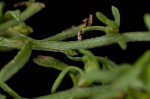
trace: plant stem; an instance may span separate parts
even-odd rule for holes
[[[62,52],[64,50],[69,50],[74,49],[72,50],[79,49],[87,49],[92,48],[105,46],[110,45],[117,43],[116,37],[110,35],[106,35],[104,36],[98,37],[84,40],[78,41],[61,42],[56,41],[52,41],[38,40],[30,39],[30,43],[33,50],[37,50],[50,51],[56,51],[60,52],[60,51]],[[125,40],[125,42],[129,42],[142,41],[150,41],[150,32],[128,32],[126,33],[122,33],[122,35]],[[17,40],[6,38],[0,37],[0,46],[5,47],[19,49],[23,46],[24,42],[23,40]]]
[[[61,72],[55,81],[52,87],[51,92],[54,93],[61,83],[61,82],[66,74],[70,71],[73,72],[78,71],[82,76],[83,72],[80,68],[79,68],[75,66],[70,66],[68,67]],[[73,81],[75,81],[74,77],[73,76]]]
[[[24,40],[20,40],[12,39],[8,38],[0,37],[0,47],[12,48],[17,49],[21,49],[21,48],[24,44]]]
[[[62,31],[62,32],[50,37],[44,39],[44,40],[49,41],[59,41],[64,40],[68,38],[76,36],[79,31],[83,28],[83,27],[82,23],[81,25],[73,27],[69,29]]]
[[[20,97],[18,93],[17,93],[6,84],[2,82],[0,82],[0,86],[1,88],[12,96],[16,98],[14,99],[21,99],[21,95]]]
[[[100,31],[104,31],[104,27],[102,26],[89,26],[91,27],[86,27],[82,29],[82,33],[84,33],[88,31],[99,30]]]
[[[75,99],[81,98],[79,99],[84,98],[86,99],[87,97],[95,95],[95,93],[97,93],[102,94],[100,93],[108,89],[108,86],[94,86],[96,87],[82,88],[75,88],[77,87],[64,91],[55,93],[55,94],[43,96],[35,98],[36,99],[60,99],[58,98],[63,99],[67,99],[74,98],[72,99],[76,98]]]
[[[81,41],[74,41],[64,42],[48,41],[47,42],[42,40],[33,40],[31,41],[31,45],[34,50],[38,50],[51,51],[59,51],[66,50],[83,49],[87,49],[92,48],[105,46],[110,45],[117,43],[117,41],[116,37],[110,35],[107,35],[99,37],[83,40]],[[127,33],[123,33],[122,35],[125,40],[125,42],[129,42],[142,41],[150,41],[150,32],[129,32]]]

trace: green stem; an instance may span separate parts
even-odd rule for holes
[[[105,46],[115,44],[117,43],[116,37],[108,35],[103,36],[84,40],[78,41],[61,42],[53,41],[37,40],[30,39],[30,42],[33,50],[37,50],[50,51],[58,51],[69,50],[74,49],[72,50],[79,49],[87,49],[92,48]],[[129,42],[142,41],[150,41],[150,32],[145,32],[141,31],[143,32],[132,32],[122,33],[122,35],[125,40],[125,42]],[[11,39],[0,37],[0,46],[3,47],[14,48],[19,49],[23,46],[24,42],[23,40],[17,40]]]
[[[99,37],[78,41],[61,42],[51,41],[46,42],[41,40],[32,40],[31,43],[33,49],[36,50],[53,51],[72,50],[71,49],[73,50],[78,49],[87,49],[92,48],[105,46],[110,45],[117,43],[117,40],[115,36],[107,35]],[[127,33],[123,33],[122,35],[125,40],[125,42],[129,42],[142,41],[150,41],[150,32],[129,32]]]
[[[36,2],[38,3],[33,3],[27,7],[27,9],[21,13],[20,17],[20,21],[24,21],[29,18],[33,15],[38,12],[43,8],[43,4],[41,3]],[[19,22],[14,19],[11,19],[13,20],[10,20],[0,25],[0,31],[2,31],[8,28],[9,27],[14,26],[20,23],[17,23]]]
[[[88,31],[98,30],[99,31],[104,31],[104,27],[102,26],[89,26],[91,27],[86,27],[82,29],[82,33],[84,33]]]
[[[0,47],[12,48],[17,49],[21,49],[24,44],[24,40],[20,40],[12,39],[8,38],[0,37]]]
[[[82,98],[85,99],[83,98],[87,99],[87,98],[95,95],[96,93],[99,94],[103,93],[104,95],[104,90],[107,90],[107,92],[109,87],[107,86],[94,86],[96,87],[82,88],[76,88],[76,87],[65,91],[59,92],[56,93],[51,95],[47,95],[35,98],[36,99],[69,99],[71,98],[76,99],[80,99]]]
[[[134,66],[137,67],[148,66],[146,65],[150,64],[150,50],[146,50],[148,51],[145,51],[143,55],[134,63]]]
[[[69,73],[69,75],[72,81],[74,87],[76,87],[78,83],[78,80],[75,74],[71,73]]]
[[[74,61],[82,61],[81,57],[76,57],[67,55],[68,58]]]
[[[30,45],[27,39],[23,47],[22,48],[13,59],[6,64],[0,71],[0,82],[6,82],[8,80],[14,75],[22,68],[23,68],[23,67],[28,61],[32,52],[31,46]]]
[[[6,99],[6,96],[2,94],[0,94],[0,99]]]
[[[110,58],[105,57],[97,56],[98,61],[102,63],[105,67],[103,68],[106,68],[111,69],[116,67],[118,65],[109,59]]]
[[[55,35],[44,39],[44,40],[49,41],[59,41],[64,40],[68,38],[76,36],[79,31],[83,28],[83,27],[82,23],[81,25],[74,27],[73,27],[70,29],[65,30],[60,33],[59,33]]]
[[[114,34],[120,47],[124,50],[127,48],[127,45],[124,39],[120,33],[115,33],[117,34]]]
[[[88,31],[96,30],[103,31],[104,31],[103,28],[105,27],[101,26],[92,26],[83,28],[83,25],[78,25],[80,26],[74,27],[73,28],[63,31],[62,32],[50,37],[44,39],[44,40],[49,41],[59,41],[64,40],[68,38],[76,36],[78,32],[82,29],[82,34]]]
[[[0,87],[5,91],[16,99],[22,99],[20,95],[19,97],[19,94],[18,94],[6,84],[2,82],[0,82]]]
[[[81,69],[75,66],[70,66],[63,70],[59,75],[55,81],[53,85],[51,90],[52,93],[54,93],[56,90],[58,88],[65,75],[67,74],[70,70],[71,72],[78,71],[80,74],[83,74],[83,71]],[[71,74],[71,77],[75,85],[76,84],[75,82],[76,82],[75,77],[72,76],[72,74]],[[75,82],[74,82],[75,81]]]

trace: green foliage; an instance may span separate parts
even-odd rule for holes
[[[37,65],[42,66],[50,68],[54,68],[58,70],[62,70],[61,71],[68,67],[69,65],[66,64],[58,60],[53,57],[47,56],[38,56],[38,57],[33,59],[34,63],[39,64]]]
[[[0,51],[10,51],[14,49],[18,49],[19,51],[17,55],[0,70],[0,87],[11,96],[16,99],[21,99],[22,97],[16,92],[7,85],[7,81],[21,69],[22,69],[29,60],[32,50],[40,50],[47,51],[60,52],[64,54],[73,61],[82,61],[84,64],[84,69],[82,69],[78,66],[71,66],[66,63],[64,63],[51,56],[44,56],[40,55],[32,60],[37,65],[49,68],[53,68],[61,71],[58,77],[55,81],[51,89],[51,93],[44,96],[32,97],[38,99],[101,99],[149,99],[150,97],[150,50],[145,51],[143,55],[132,64],[127,63],[117,64],[108,58],[106,57],[97,56],[92,53],[87,49],[106,46],[114,44],[119,44],[120,47],[125,50],[127,49],[127,42],[146,41],[150,42],[150,32],[148,31],[131,32],[121,33],[119,32],[120,20],[120,15],[119,11],[116,7],[112,6],[112,13],[114,17],[114,21],[105,16],[103,13],[99,12],[96,13],[96,17],[106,25],[104,26],[85,26],[85,23],[71,28],[63,31],[55,35],[41,40],[37,40],[28,36],[34,30],[23,22],[39,11],[44,8],[44,4],[37,2],[33,0],[30,0],[16,5],[17,6],[22,4],[28,6],[25,10],[21,12],[20,10],[9,11],[3,12],[4,7],[5,3],[1,1],[0,4]],[[78,35],[80,36],[88,31],[92,31],[94,30],[101,31],[107,33],[103,36],[97,37],[79,41],[61,41],[69,38]],[[68,73],[71,78],[74,86],[70,89],[68,89],[60,92],[56,89],[60,86],[63,79]],[[145,24],[150,31],[150,15],[145,13],[144,18]],[[6,99],[5,95],[0,94],[0,99]],[[78,54],[82,54],[83,56],[77,57]]]
[[[8,11],[4,14],[4,18],[7,20],[14,19],[17,21],[21,20],[20,19],[20,10],[17,10],[13,11]]]

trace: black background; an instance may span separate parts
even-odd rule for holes
[[[150,8],[149,6],[150,2],[145,0],[141,1],[140,0],[136,1],[126,0],[80,0],[72,0],[68,1],[62,0],[63,1],[53,0],[37,0],[46,4],[46,8],[41,11],[26,21],[26,24],[30,25],[35,31],[29,36],[38,39],[42,39],[50,36],[60,32],[64,29],[71,27],[73,25],[77,25],[81,24],[83,19],[89,17],[89,13],[95,15],[95,12],[100,11],[107,15],[109,18],[113,19],[111,12],[111,5],[115,6],[119,9],[121,16],[121,22],[120,31],[121,33],[125,32],[134,31],[145,31],[147,30],[144,24],[143,19],[143,15],[146,13],[150,13]],[[30,60],[23,69],[22,69],[14,76],[7,82],[9,86],[17,92],[24,97],[35,97],[43,95],[49,94],[52,85],[54,81],[60,72],[56,70],[47,68],[41,67],[33,63],[32,59],[40,55],[46,55],[53,56],[71,65],[77,65],[83,67],[83,63],[77,62],[69,61],[69,59],[64,55],[60,53],[47,52],[41,51],[33,51]],[[96,55],[104,56],[108,56],[112,60],[119,64],[125,62],[133,63],[146,49],[150,48],[150,42],[139,43],[128,43],[128,49],[124,51],[120,49],[119,45],[113,45],[105,47],[100,48],[90,49]],[[10,52],[0,53],[1,57],[0,58],[1,67],[3,66],[16,55],[18,51],[16,50]],[[67,75],[63,81],[63,82],[59,88],[60,91],[66,89],[71,88],[72,84],[69,77]],[[12,5],[17,2],[22,0],[5,0],[6,4],[5,10],[14,9]],[[99,32],[90,32],[83,36],[84,39],[96,36],[99,36]],[[97,20],[94,15],[94,20],[93,25],[104,25]],[[76,38],[72,38],[71,40],[76,40]],[[0,91],[5,94],[2,90]]]

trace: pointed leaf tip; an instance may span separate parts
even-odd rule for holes
[[[119,27],[120,25],[120,14],[118,8],[114,6],[112,6],[111,10],[112,8],[112,13],[114,17],[115,21],[118,25]]]
[[[20,10],[15,10],[13,11],[7,11],[5,14],[5,18],[8,19],[12,19],[13,18],[17,21],[21,20],[20,19]]]

